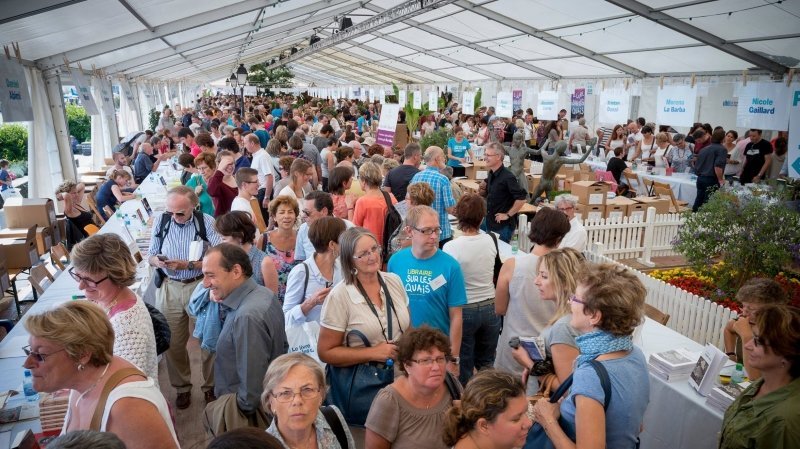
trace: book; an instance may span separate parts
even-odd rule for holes
[[[540,337],[519,337],[520,345],[526,350],[533,361],[541,361],[546,359],[546,353],[544,349],[543,339]]]
[[[750,384],[750,382],[742,382],[740,383],[731,383],[714,387],[707,396],[706,403],[713,408],[723,413],[726,411],[735,400]]]
[[[724,365],[728,357],[720,350],[711,344],[707,344],[704,350],[700,355],[689,377],[689,384],[703,396],[707,396],[716,383],[720,372]]]
[[[677,377],[681,376],[688,377],[694,368],[697,360],[697,354],[691,352],[685,349],[680,348],[652,354],[648,361],[649,366],[654,370]]]

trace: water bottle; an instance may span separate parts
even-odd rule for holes
[[[511,240],[512,255],[517,255],[519,248],[518,236],[516,232],[513,233]]]
[[[32,375],[31,371],[27,369],[24,370],[23,386],[24,394],[27,400],[31,402],[39,401],[39,395],[37,391],[33,388]]]
[[[744,380],[744,375],[743,366],[741,363],[737,363],[735,369],[732,374],[731,377],[731,383],[738,384],[743,382]]]

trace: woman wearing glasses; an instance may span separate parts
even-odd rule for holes
[[[394,382],[380,391],[373,402],[366,423],[366,447],[373,449],[422,449],[447,448],[442,438],[442,430],[445,424],[445,415],[454,400],[460,399],[460,386],[455,377],[448,373],[446,366],[451,354],[449,339],[442,332],[426,326],[405,332],[398,342],[397,366],[404,376],[396,378]],[[446,384],[446,376],[451,376]]]
[[[751,383],[726,411],[723,421],[719,449],[762,448],[784,449],[800,447],[800,415],[796,406],[800,400],[800,328],[800,310],[784,305],[764,305],[750,318],[754,337],[745,343],[744,349],[752,367],[761,370],[761,378]]]
[[[326,386],[324,372],[317,361],[305,354],[297,352],[279,356],[270,365],[263,380],[262,407],[274,418],[266,432],[277,438],[284,448],[355,449],[355,443],[340,411],[334,406],[327,407],[327,416],[320,408],[325,397]],[[342,428],[347,442],[339,442],[334,430],[337,425]]]
[[[314,255],[293,268],[288,277],[283,306],[287,326],[301,325],[305,322],[319,322],[322,306],[332,287],[342,281],[342,273],[341,264],[338,259],[339,253],[338,237],[346,230],[345,222],[337,217],[325,216],[314,220],[309,226],[308,237],[315,250]]]
[[[96,234],[80,242],[72,249],[71,256],[72,266],[68,271],[88,300],[96,304],[105,312],[109,319],[114,332],[113,353],[137,366],[158,385],[158,366],[156,344],[151,317],[144,302],[128,287],[134,283],[136,271],[136,264],[127,246],[118,235],[110,234]]]
[[[321,313],[318,349],[320,359],[333,369],[371,363],[391,366],[397,357],[396,341],[409,326],[410,321],[407,295],[400,278],[392,273],[381,272],[381,246],[372,233],[361,227],[346,229],[339,239],[340,260],[344,281],[333,287],[323,305]],[[354,410],[347,416],[348,423],[363,426],[368,410],[368,409]],[[347,413],[348,404],[338,403],[332,402]],[[362,334],[368,345],[361,339],[350,333]]]
[[[198,197],[201,211],[206,214],[214,217],[214,204],[212,198],[209,194],[207,185],[216,170],[216,160],[215,155],[207,152],[203,152],[194,159],[194,163],[197,171],[185,184],[194,190]]]
[[[53,392],[63,389],[71,389],[70,399],[61,434],[77,430],[97,430],[116,434],[128,448],[179,448],[166,400],[152,378],[143,373],[129,362],[113,354],[115,332],[102,309],[88,301],[70,301],[36,315],[28,316],[23,325],[30,335],[24,367],[32,371],[34,389],[41,392]]]

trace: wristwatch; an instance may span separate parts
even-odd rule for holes
[[[194,270],[195,268],[195,266],[194,261],[189,261],[187,265],[187,269],[190,270]]]
[[[460,357],[458,356],[451,356],[450,359],[450,363],[452,363],[458,365],[460,362]]]

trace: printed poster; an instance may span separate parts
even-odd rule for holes
[[[20,122],[33,121],[33,116],[31,100],[24,69],[18,61],[7,58],[0,58],[3,62],[0,62],[0,104],[2,108],[3,121],[8,122]]]
[[[414,91],[412,94],[412,105],[413,109],[418,110],[422,109],[422,95],[421,91]]]
[[[658,88],[658,92],[656,108],[656,122],[660,124],[672,126],[691,127],[694,122],[696,106],[697,89],[688,85],[666,85],[662,88]]]
[[[539,93],[536,108],[536,115],[539,120],[556,120],[558,117],[559,108],[558,107],[558,92],[554,91],[543,91]]]
[[[571,96],[571,101],[570,118],[572,122],[578,119],[578,114],[583,115],[585,110],[585,102],[586,92],[585,88],[576,88]]]
[[[737,126],[744,128],[753,128],[765,130],[776,130],[783,131],[788,129],[789,121],[790,88],[783,82],[774,83],[768,82],[753,82],[741,88],[738,99],[737,112]]]
[[[598,119],[600,124],[625,124],[630,114],[630,96],[629,92],[622,90],[604,90],[600,93],[599,100],[599,112]]]
[[[513,101],[512,92],[506,92],[497,92],[497,98],[495,112],[496,116],[501,117],[513,117]]]
[[[383,105],[378,125],[378,129],[376,139],[376,143],[390,148],[393,146],[396,127],[401,104],[394,104],[391,103]]]
[[[800,178],[800,87],[796,83],[792,85],[791,94],[791,104],[789,114],[789,126],[788,159],[788,176],[794,178]]]
[[[438,110],[438,100],[436,90],[428,92],[428,97],[429,111],[433,112]]]
[[[518,110],[522,109],[522,90],[513,90],[512,93],[512,103],[513,111],[518,111]]]
[[[136,110],[135,95],[134,97],[133,91],[130,85],[126,79],[120,77],[119,83],[121,94],[126,98],[128,109],[135,112]]]
[[[475,91],[464,91],[462,95],[462,112],[465,114],[470,115],[474,114],[474,105]]]
[[[70,75],[74,83],[82,104],[88,115],[100,115],[100,114],[92,94],[89,81],[79,69],[70,70]]]

